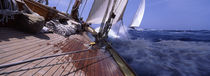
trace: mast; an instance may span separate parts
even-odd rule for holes
[[[115,6],[116,0],[114,0],[113,5],[110,11],[109,12],[110,7],[107,7],[106,13],[111,12],[109,14],[111,15],[105,14],[105,15],[101,24],[100,29],[98,35],[98,39],[103,39],[109,37],[107,36],[109,29],[110,27],[111,29],[112,24],[111,26],[111,21],[113,17],[114,19],[116,15],[115,15],[113,11]],[[111,2],[110,4],[111,0],[109,3],[110,6]],[[105,20],[108,19],[107,21]],[[105,23],[105,24],[104,25],[104,23]]]
[[[79,22],[80,21],[79,18],[79,11],[78,10],[80,5],[82,1],[80,0],[75,0],[75,2],[72,9],[70,17],[71,16],[74,20]]]
[[[108,19],[105,24],[106,25],[101,25],[100,32],[99,33],[99,37],[103,39],[108,37],[108,34],[113,24],[117,23],[120,19],[121,20],[123,15],[128,2],[128,0],[114,0],[114,3],[112,4],[114,4],[110,12],[111,12],[109,16],[108,15]]]
[[[118,0],[116,4],[116,6],[114,12],[116,15],[117,16],[113,19],[112,24],[116,24],[118,21],[122,20],[124,14],[128,1],[129,0]]]
[[[96,38],[98,39],[96,40],[101,40],[106,38],[108,37],[108,33],[112,26],[112,24],[114,24],[118,22],[120,20],[121,20],[127,4],[128,0],[94,0],[94,3],[93,4],[90,12],[86,22],[88,23],[97,24],[101,24],[99,31],[99,32]]]

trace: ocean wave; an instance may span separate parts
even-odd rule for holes
[[[210,43],[205,41],[198,40],[184,41],[186,40],[169,38],[174,34],[168,34],[163,36],[162,40],[157,41],[153,41],[154,39],[158,39],[160,37],[155,37],[164,34],[168,33],[166,32],[152,32],[146,33],[136,32],[132,31],[134,32],[130,33],[131,39],[122,39],[124,38],[118,39],[110,39],[114,48],[118,51],[118,53],[124,57],[124,58],[128,63],[136,72],[139,76],[209,76],[210,74],[210,47]],[[139,35],[133,35],[132,33],[138,34]],[[183,36],[184,39],[184,35],[183,35],[179,37],[181,38]],[[188,38],[192,36],[191,34],[190,36],[186,38]],[[163,37],[167,37],[167,35],[169,39]],[[146,39],[148,38],[152,38],[153,39]],[[147,37],[144,36],[148,34]],[[188,40],[190,39],[185,39]]]
[[[133,39],[142,38],[153,41],[158,42],[162,40],[173,40],[188,41],[195,41],[206,42],[210,42],[210,31],[198,30],[194,31],[184,30],[177,31],[179,30],[172,30],[168,31],[170,30],[149,31],[143,31],[129,30],[130,38]]]

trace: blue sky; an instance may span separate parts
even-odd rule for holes
[[[180,30],[184,29],[199,30],[210,30],[210,0],[146,0],[146,5],[145,14],[141,25],[140,28],[160,29],[175,29]],[[126,26],[129,26],[131,23],[133,16],[134,16],[139,4],[140,0],[129,0],[129,2],[125,12],[124,18],[124,22]],[[71,1],[69,0],[60,0],[60,3],[59,0],[49,0],[50,2],[50,6],[57,6],[57,10],[58,9],[61,11],[66,11],[68,4]],[[88,0],[87,6],[86,6],[84,11],[82,15],[85,19],[88,15],[88,13],[91,7],[93,0]]]

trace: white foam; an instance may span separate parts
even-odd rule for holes
[[[119,38],[121,36],[119,36],[111,29],[108,34],[109,37],[114,38]],[[95,30],[98,34],[100,27],[97,27]]]
[[[192,42],[168,40],[157,42],[153,42],[148,40],[140,39],[133,40],[129,40],[117,39],[119,40],[113,39],[112,42],[114,47],[128,62],[136,71],[139,75],[148,76],[197,76],[201,76],[205,75],[210,74],[210,47],[210,43],[200,42]]]

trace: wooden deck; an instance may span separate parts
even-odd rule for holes
[[[124,75],[121,70],[117,64],[108,52],[102,49],[95,48],[86,51],[65,55],[58,56],[39,60],[22,64],[17,65],[15,66],[3,68],[0,69],[0,75],[17,76],[33,76],[31,75],[38,76],[42,75],[51,76],[60,76],[64,75],[69,76],[122,76]],[[36,58],[44,57],[49,56],[56,55],[88,49],[90,47],[89,44],[90,42],[88,38],[85,33],[81,35],[73,35],[67,38],[63,37],[59,35],[50,33],[46,34],[41,34],[33,35],[7,28],[4,28],[0,27],[0,66],[13,63],[29,60]]]

